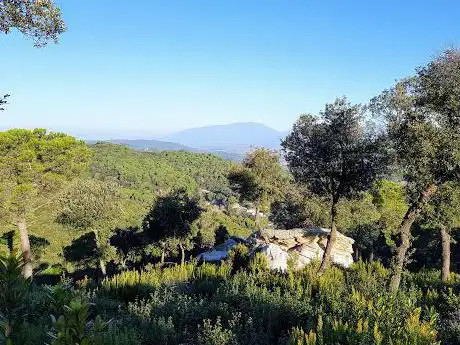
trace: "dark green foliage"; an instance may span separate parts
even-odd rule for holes
[[[243,268],[233,275],[229,275],[226,262],[220,268],[207,264],[196,266],[188,265],[181,270],[176,268],[148,271],[130,278],[130,271],[106,282],[104,294],[111,294],[130,289],[134,285],[151,289],[142,293],[138,289],[138,300],[128,303],[126,318],[136,323],[142,337],[148,341],[156,340],[166,344],[194,343],[209,344],[285,344],[294,327],[302,328],[306,334],[315,333],[317,341],[323,340],[323,344],[371,344],[401,343],[406,344],[436,344],[436,310],[430,309],[431,303],[425,299],[427,295],[408,279],[403,290],[396,297],[384,290],[390,276],[389,272],[378,263],[369,264],[357,263],[345,272],[333,267],[319,277],[316,272],[318,267],[312,266],[291,276],[271,272],[255,259],[250,262],[247,270]]]
[[[143,222],[143,228],[147,235],[156,240],[164,239],[168,237],[181,238],[187,237],[191,231],[191,225],[199,216],[202,210],[199,205],[198,200],[188,196],[184,189],[174,191],[174,192],[167,196],[158,198],[148,215],[145,218]]]
[[[35,262],[39,262],[41,257],[43,253],[50,244],[48,240],[44,238],[33,235],[30,235],[29,239],[30,241],[31,250],[33,254],[33,258]]]
[[[0,322],[1,336],[3,336],[5,341],[11,340],[17,332],[17,329],[22,323],[23,314],[27,312],[26,302],[28,298],[29,288],[29,281],[23,278],[22,273],[23,263],[20,256],[13,255],[6,257],[0,257]]]
[[[222,224],[216,229],[215,234],[215,242],[214,240],[215,245],[218,245],[223,243],[227,240],[228,240],[230,236],[229,235],[228,229],[223,225]]]
[[[63,33],[66,29],[64,22],[63,22],[59,8],[54,4],[52,0],[2,0],[0,3],[0,32],[7,34],[13,29],[16,29],[25,35],[32,38],[37,47],[46,45],[48,41],[52,41],[57,42],[59,35]]]
[[[96,228],[107,226],[107,223],[114,223],[114,219],[119,217],[122,212],[119,204],[120,198],[120,193],[116,184],[109,182],[105,182],[92,179],[74,181],[60,197],[60,210],[57,216],[58,222],[74,228],[89,229],[98,229]]]
[[[250,261],[249,249],[246,245],[242,244],[238,244],[233,248],[229,254],[229,257],[232,264],[232,270],[233,272],[237,272],[242,269],[247,267]]]
[[[321,267],[322,272],[329,263],[336,238],[337,206],[339,201],[344,198],[352,198],[369,189],[375,181],[385,173],[388,157],[384,138],[376,135],[364,125],[364,112],[361,106],[349,104],[346,98],[338,99],[332,104],[327,104],[324,111],[320,113],[318,117],[311,115],[302,115],[295,124],[291,132],[282,143],[289,168],[296,181],[306,186],[310,191],[318,196],[327,198],[330,203],[331,229]]]
[[[278,153],[265,149],[257,149],[247,154],[241,166],[236,167],[230,171],[228,177],[231,188],[239,195],[242,201],[248,201],[255,204],[257,210],[268,209],[271,203],[284,195],[289,182],[288,176],[281,166]],[[258,217],[258,213],[256,213],[256,218]]]
[[[200,187],[201,188],[209,191],[215,195],[220,193],[227,196],[229,195],[231,191],[228,183],[227,176],[234,163],[211,154],[199,153],[195,153],[184,151],[164,151],[156,154],[163,158],[174,168],[194,178]]]
[[[30,277],[32,273],[32,255],[29,241],[27,225],[28,221],[35,211],[53,202],[58,190],[69,181],[79,176],[83,171],[87,169],[90,157],[90,151],[83,142],[65,134],[48,132],[44,129],[27,130],[23,129],[14,129],[0,133],[0,208],[6,213],[5,217],[12,223],[16,223],[20,236],[21,252],[25,259],[24,270],[25,277]]]
[[[417,96],[416,105],[420,107],[424,107],[437,117],[437,119],[443,127],[451,129],[458,134],[460,127],[460,51],[456,49],[449,49],[425,66],[417,69],[417,82],[415,91]]]
[[[430,227],[436,228],[445,227],[450,231],[451,229],[460,227],[460,186],[451,182],[448,182],[440,186],[428,205],[424,209],[424,219],[423,223]]]
[[[155,195],[164,195],[175,189],[183,188],[192,193],[197,191],[198,187],[196,181],[185,173],[176,169],[164,158],[154,153],[142,152],[138,152],[123,146],[104,143],[99,143],[92,146],[94,156],[91,168],[91,173],[93,177],[97,179],[113,181],[126,188],[132,191],[132,198],[138,198],[150,203]]]
[[[425,66],[418,69],[415,76],[401,80],[392,89],[384,91],[381,95],[373,99],[370,105],[371,111],[386,124],[386,129],[397,163],[404,174],[410,199],[410,205],[402,221],[398,232],[399,236],[398,247],[394,262],[394,274],[392,282],[392,289],[397,290],[401,277],[401,273],[406,262],[411,239],[411,227],[417,217],[441,184],[448,182],[458,182],[460,175],[460,139],[459,124],[460,115],[458,97],[458,85],[460,81],[460,54],[455,50],[449,50]]]
[[[194,235],[192,223],[198,219],[203,210],[199,205],[198,199],[189,197],[185,189],[179,189],[166,196],[158,198],[150,211],[143,220],[143,229],[147,236],[156,242],[160,242],[162,249],[162,257],[161,261],[163,262],[165,249],[173,251],[179,246],[181,253],[181,262],[184,263],[185,257],[185,249],[191,249],[192,245],[191,241]]]
[[[91,231],[73,240],[70,245],[63,248],[63,253],[65,261],[76,263],[78,268],[86,268],[93,267],[97,261],[98,255],[97,245],[95,236],[94,232]]]
[[[281,229],[287,229],[300,228],[305,226],[308,222],[306,211],[304,207],[301,203],[296,201],[292,199],[287,199],[283,201],[278,201],[274,202],[271,206],[271,212],[269,216],[269,220],[274,223],[275,227]]]
[[[363,122],[363,109],[359,106],[349,104],[345,98],[338,99],[332,104],[327,104],[325,109],[318,117],[311,115],[304,115],[299,118],[288,137],[283,141],[282,145],[286,153],[285,157],[291,171],[296,180],[305,184],[313,193],[337,200],[342,197],[349,197],[366,190],[370,187],[377,177],[383,175],[385,171],[386,157],[381,138],[374,136],[371,131],[366,132]]]
[[[254,231],[256,227],[254,219],[250,218],[247,216],[239,214],[234,214],[230,215],[227,213],[215,208],[216,207],[209,206],[204,209],[200,216],[193,224],[194,232],[201,232],[202,242],[205,247],[213,245],[217,239],[216,236],[216,230],[223,226],[228,232],[229,236],[247,237]]]

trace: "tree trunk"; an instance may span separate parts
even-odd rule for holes
[[[99,260],[99,264],[101,271],[102,275],[105,277],[107,273],[106,269],[106,265],[105,261],[101,258]]]
[[[24,263],[23,272],[23,276],[27,279],[32,277],[32,256],[29,239],[26,220],[25,214],[23,213],[19,215],[17,223],[20,235],[21,250],[23,258]]]
[[[326,248],[324,253],[319,271],[319,273],[323,273],[330,264],[332,252],[337,238],[336,219],[336,213],[337,215],[336,207],[336,203],[338,202],[334,200],[332,203],[331,210],[331,230],[328,237]]]
[[[369,257],[369,261],[372,262],[374,261],[374,250],[372,247],[371,250]]]
[[[163,246],[162,249],[160,261],[160,265],[162,266],[164,265],[165,255],[165,249]]]
[[[450,249],[451,238],[449,233],[446,227],[442,226],[440,229],[441,238],[442,242],[442,281],[446,283],[449,279],[450,275],[450,255],[451,247]]]
[[[420,211],[423,203],[427,202],[436,190],[437,186],[434,184],[429,185],[425,191],[421,193],[418,200],[410,206],[405,215],[399,229],[400,241],[394,260],[393,267],[393,271],[390,284],[390,290],[395,293],[399,288],[400,283],[404,266],[406,260],[406,256],[411,244],[411,227]]]
[[[255,222],[257,230],[260,230],[260,221],[259,210],[259,206],[256,206],[255,209]]]
[[[98,251],[99,259],[99,267],[101,271],[103,277],[105,277],[107,273],[106,270],[106,264],[104,259],[103,258],[103,253],[101,253],[101,248],[100,241],[99,237],[98,230],[94,230],[93,232],[94,232],[96,242],[96,246]]]
[[[185,250],[182,244],[179,244],[179,245],[181,252],[181,265],[184,266],[185,262]]]

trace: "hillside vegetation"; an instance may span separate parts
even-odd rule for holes
[[[451,48],[374,98],[367,105],[353,104],[344,97],[335,99],[316,114],[301,114],[281,143],[284,165],[279,152],[266,148],[251,149],[239,165],[210,154],[183,152],[140,152],[121,145],[102,143],[90,145],[69,135],[40,129],[13,129],[0,132],[0,344],[13,345],[49,344],[54,345],[155,344],[180,345],[460,345],[460,277],[459,273],[460,185],[460,51]],[[14,27],[36,39],[37,46],[53,39],[66,29],[52,1],[1,1],[0,8],[9,10],[0,15],[0,32]],[[296,241],[294,251],[282,251],[276,243],[277,234],[291,228],[323,227],[321,240],[315,237],[316,255],[307,256],[302,249],[312,243]],[[340,233],[355,238],[348,241],[346,267],[339,266],[336,258]],[[212,250],[220,256],[213,262],[198,262],[199,254]],[[282,254],[285,266],[270,265]],[[236,126],[230,134],[230,139],[241,134]],[[291,232],[304,241],[305,231]],[[265,129],[256,133],[259,140],[265,139]],[[8,96],[0,98],[2,112]],[[353,241],[354,261],[350,258]],[[378,125],[369,122],[369,114]]]

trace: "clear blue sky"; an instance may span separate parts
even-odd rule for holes
[[[289,129],[300,113],[316,112],[337,96],[347,95],[352,102],[364,102],[392,84],[395,79],[411,74],[416,66],[423,64],[445,48],[460,45],[459,1],[318,1],[222,0],[152,1],[59,0],[68,27],[59,44],[40,49],[33,48],[33,43],[17,34],[0,37],[0,93],[12,93],[11,103],[1,116],[0,127],[43,127],[91,136],[146,137],[190,127],[248,121],[261,122],[280,130]]]

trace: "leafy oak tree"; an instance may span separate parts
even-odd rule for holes
[[[451,241],[451,233],[454,228],[458,228],[460,225],[460,189],[458,184],[451,183],[447,182],[440,186],[430,202],[424,210],[425,222],[432,228],[439,229],[442,249],[442,280],[445,282],[449,280],[450,274]]]
[[[392,89],[384,91],[381,95],[371,101],[370,108],[374,114],[385,122],[388,134],[396,156],[397,163],[404,173],[410,204],[398,228],[399,239],[393,265],[393,273],[391,281],[391,290],[396,291],[399,287],[404,266],[407,260],[407,253],[410,247],[412,238],[411,227],[417,217],[441,184],[450,181],[457,181],[460,177],[460,101],[459,97],[460,73],[460,53],[455,50],[449,50],[424,67],[418,69],[415,76],[398,82]]]
[[[21,249],[24,260],[24,276],[28,279],[32,274],[32,257],[27,226],[28,219],[33,216],[34,211],[54,201],[58,190],[64,183],[74,178],[87,169],[91,153],[85,143],[65,134],[49,132],[43,129],[27,130],[23,128],[0,132],[0,204],[6,213],[9,220],[17,226],[20,236]]]
[[[228,177],[230,185],[233,191],[238,193],[241,200],[254,203],[255,209],[256,225],[259,226],[259,214],[261,209],[267,209],[273,201],[279,199],[286,191],[289,182],[287,173],[283,169],[280,163],[280,156],[275,152],[263,148],[259,148],[247,154],[243,162],[241,167],[236,167],[229,173]]]
[[[8,34],[14,29],[16,29],[26,36],[32,38],[35,46],[40,47],[44,46],[50,41],[57,42],[59,35],[63,33],[66,29],[60,10],[52,0],[2,0],[0,3],[0,33]]]
[[[100,181],[94,179],[84,180],[79,180],[74,181],[62,194],[59,199],[60,207],[57,218],[58,222],[79,229],[89,230],[93,232],[96,243],[97,251],[97,257],[102,275],[106,276],[106,261],[113,256],[114,248],[110,246],[109,239],[114,229],[120,225],[120,220],[123,215],[123,210],[121,204],[121,196],[119,188],[115,183]]]
[[[358,105],[352,105],[343,97],[331,104],[327,104],[324,110],[318,116],[308,115],[302,115],[294,125],[291,132],[282,143],[289,168],[296,181],[306,185],[311,192],[321,197],[327,197],[330,203],[331,229],[320,269],[321,273],[329,265],[337,234],[337,206],[340,200],[358,195],[360,193],[369,189],[376,178],[385,172],[386,154],[382,139],[366,129],[363,120],[363,108]]]
[[[156,242],[160,242],[162,249],[162,262],[163,264],[165,250],[169,248],[174,251],[174,247],[180,249],[181,257],[181,263],[185,264],[185,249],[191,244],[191,240],[193,236],[193,229],[192,224],[200,215],[202,211],[197,198],[190,197],[184,189],[179,189],[166,196],[158,198],[150,211],[143,220],[143,228],[146,235]]]

